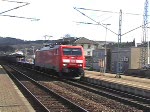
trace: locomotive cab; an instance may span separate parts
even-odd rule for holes
[[[71,47],[63,47],[62,50],[62,73],[66,75],[63,76],[70,77],[77,77],[75,78],[79,77],[83,77],[84,75],[84,65],[85,67],[84,63],[85,65],[84,61],[85,59],[83,53],[83,48],[80,46],[73,46]]]

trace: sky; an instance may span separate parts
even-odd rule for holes
[[[143,18],[144,6],[145,0],[15,0],[17,1],[30,3],[30,4],[20,8],[1,14],[0,15],[0,37],[12,37],[25,40],[40,40],[49,39],[51,40],[58,39],[68,34],[75,37],[83,37],[87,38],[91,40],[104,41],[118,41],[119,19],[119,13],[122,9],[122,25],[121,30],[122,34],[123,34],[137,27],[141,26],[143,22]],[[135,38],[136,42],[141,42],[142,36],[142,28],[138,29],[124,35],[122,35],[121,40],[123,42],[131,41]],[[20,6],[25,4],[23,3],[8,2],[7,0],[0,0],[0,13],[14,8]],[[30,19],[12,18],[14,17],[2,16],[3,15],[9,15],[23,17],[41,19],[38,21],[33,21]],[[101,24],[111,24],[107,26],[111,31],[105,29],[107,28],[101,26],[96,24],[97,21]],[[74,7],[79,8],[84,8],[88,9],[101,10],[97,11],[77,9],[81,12],[75,11]],[[85,16],[79,12],[85,13],[83,14],[87,15]],[[45,37],[44,35],[48,35],[50,37]],[[85,23],[93,23],[91,24],[83,24]],[[79,22],[85,22],[83,23],[77,23]]]

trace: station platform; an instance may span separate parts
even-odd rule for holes
[[[115,78],[116,74],[106,73],[105,74],[103,73],[98,72],[94,71],[91,71],[85,70],[85,78],[82,80],[85,80],[91,83],[97,84],[99,85],[103,85],[111,88],[118,89],[123,91],[127,91],[127,92],[139,95],[149,97],[150,99],[150,79],[144,78],[133,77],[131,76],[121,75],[120,74],[121,78]]]
[[[0,64],[0,112],[35,112],[35,111],[27,100],[20,91],[8,75],[2,67]]]

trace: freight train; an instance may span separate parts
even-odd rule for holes
[[[35,56],[34,63],[28,63],[24,61],[19,61],[16,63],[22,64],[24,66],[29,66],[37,70],[48,71],[53,74],[55,74],[60,77],[66,78],[77,79],[81,79],[79,78],[84,77],[84,70],[86,62],[85,61],[84,51],[82,46],[78,46],[64,45],[56,45],[53,47],[47,46],[40,49],[35,52]]]

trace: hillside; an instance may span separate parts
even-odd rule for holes
[[[16,49],[21,50],[26,49],[24,48],[31,49],[33,48],[34,45],[35,50],[41,48],[43,44],[43,40],[29,41],[19,39],[8,37],[5,38],[1,37],[0,38],[0,52],[14,52]]]

